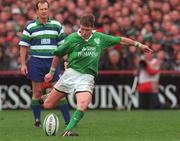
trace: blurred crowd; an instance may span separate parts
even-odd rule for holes
[[[63,24],[66,34],[69,34],[78,29],[79,21],[79,17],[86,12],[92,12],[96,17],[96,30],[110,35],[123,36],[131,38],[148,45],[154,50],[154,56],[161,62],[161,70],[176,70],[180,71],[180,18],[179,14],[180,10],[180,5],[179,0],[49,0],[50,6],[50,17],[57,20]],[[22,31],[27,22],[37,18],[34,6],[35,0],[31,1],[27,0],[0,0],[0,70],[18,70],[20,66],[19,61],[19,48],[18,43],[20,39]],[[136,68],[137,63],[143,53],[130,46],[130,47],[115,46],[106,50],[103,54],[99,65],[101,70],[124,70]]]

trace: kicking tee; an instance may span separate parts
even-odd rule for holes
[[[87,40],[83,39],[78,32],[75,32],[71,34],[66,38],[64,43],[58,47],[58,48],[54,53],[54,55],[58,56],[60,58],[67,54],[68,56],[68,68],[71,68],[83,74],[90,74],[94,76],[96,76],[98,73],[98,65],[101,53],[106,48],[119,44],[121,40],[121,37],[116,37],[108,35],[98,32],[93,32],[91,37]]]

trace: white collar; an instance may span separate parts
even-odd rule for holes
[[[86,41],[87,41],[92,37],[94,32],[96,32],[96,30],[93,30],[92,33],[88,39],[84,39],[81,35],[80,33],[80,29],[78,29],[77,33],[80,37]]]

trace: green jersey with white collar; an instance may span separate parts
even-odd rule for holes
[[[98,73],[98,65],[101,53],[106,48],[119,44],[121,40],[121,37],[117,37],[108,35],[98,32],[93,32],[91,36],[88,40],[83,39],[80,35],[79,32],[74,32],[66,38],[65,42],[61,45],[58,48],[54,53],[54,55],[58,56],[60,58],[67,54],[68,56],[68,68],[71,68],[83,74],[90,74],[94,76],[96,76]]]

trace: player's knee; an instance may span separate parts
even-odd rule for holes
[[[81,101],[78,105],[78,109],[82,111],[86,111],[88,106],[88,102],[86,101]]]
[[[51,109],[55,106],[49,102],[46,102],[43,104],[43,108],[47,109]]]

